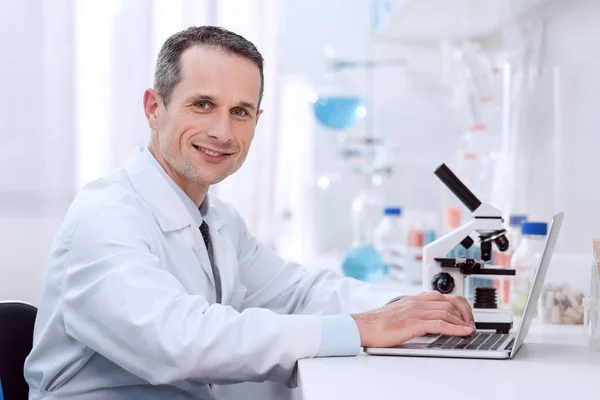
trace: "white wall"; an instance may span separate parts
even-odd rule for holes
[[[600,107],[600,47],[597,42],[600,35],[600,1],[591,1],[586,5],[575,11],[557,17],[548,23],[546,42],[546,57],[549,64],[558,66],[560,87],[558,100],[560,112],[559,131],[564,140],[560,145],[564,150],[562,162],[565,170],[557,179],[556,190],[561,196],[560,202],[556,204],[556,208],[565,209],[565,228],[562,239],[563,246],[570,251],[579,251],[591,253],[593,237],[600,237],[600,187],[597,183],[598,179],[598,149],[600,149],[600,132],[598,114]]]
[[[558,247],[559,251],[591,253],[592,238],[600,236],[600,188],[596,183],[596,150],[600,145],[600,139],[597,114],[600,107],[600,75],[600,48],[596,39],[600,34],[600,1],[551,2],[542,11],[545,19],[541,74],[537,79],[537,95],[531,97],[529,103],[522,116],[521,132],[524,138],[520,143],[519,156],[522,160],[516,181],[515,207],[537,219],[548,220],[555,212],[565,211],[565,221]],[[489,46],[497,45],[497,38],[492,37]]]
[[[0,300],[11,299],[24,300],[34,304],[39,301],[45,260],[55,233],[73,192],[73,151],[74,125],[72,120],[63,116],[71,115],[74,106],[71,79],[73,72],[73,46],[70,40],[73,27],[69,6],[72,0],[59,0],[55,2],[0,1],[0,31],[3,59],[9,62],[0,62],[2,94],[0,101],[0,218]]]
[[[0,300],[17,300],[24,301],[37,305],[40,300],[46,260],[55,234],[62,221],[62,215],[50,216],[42,216],[34,214],[29,216],[0,216],[0,223],[0,281]]]

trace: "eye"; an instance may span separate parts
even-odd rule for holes
[[[232,110],[232,113],[237,116],[243,116],[241,117],[248,116],[249,114],[245,109],[241,108],[236,108]]]
[[[195,103],[194,102],[194,106],[200,109],[206,109],[210,108],[211,104],[207,101],[199,101]]]

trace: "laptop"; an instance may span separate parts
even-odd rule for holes
[[[488,331],[477,331],[469,337],[458,337],[442,335],[430,335],[410,340],[399,346],[385,348],[363,347],[366,354],[378,355],[413,356],[465,358],[502,359],[513,358],[522,345],[527,334],[536,311],[537,304],[557,240],[563,220],[564,213],[560,212],[553,217],[540,259],[532,288],[529,294],[523,314],[516,333],[501,334]]]

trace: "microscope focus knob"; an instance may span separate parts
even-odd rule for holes
[[[436,290],[443,294],[450,294],[454,290],[455,286],[454,278],[448,273],[443,272],[435,275],[432,280],[432,284],[433,290]]]

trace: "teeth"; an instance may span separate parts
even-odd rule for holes
[[[216,152],[203,148],[200,147],[199,149],[206,154],[210,155],[211,156],[220,156],[224,154]]]

